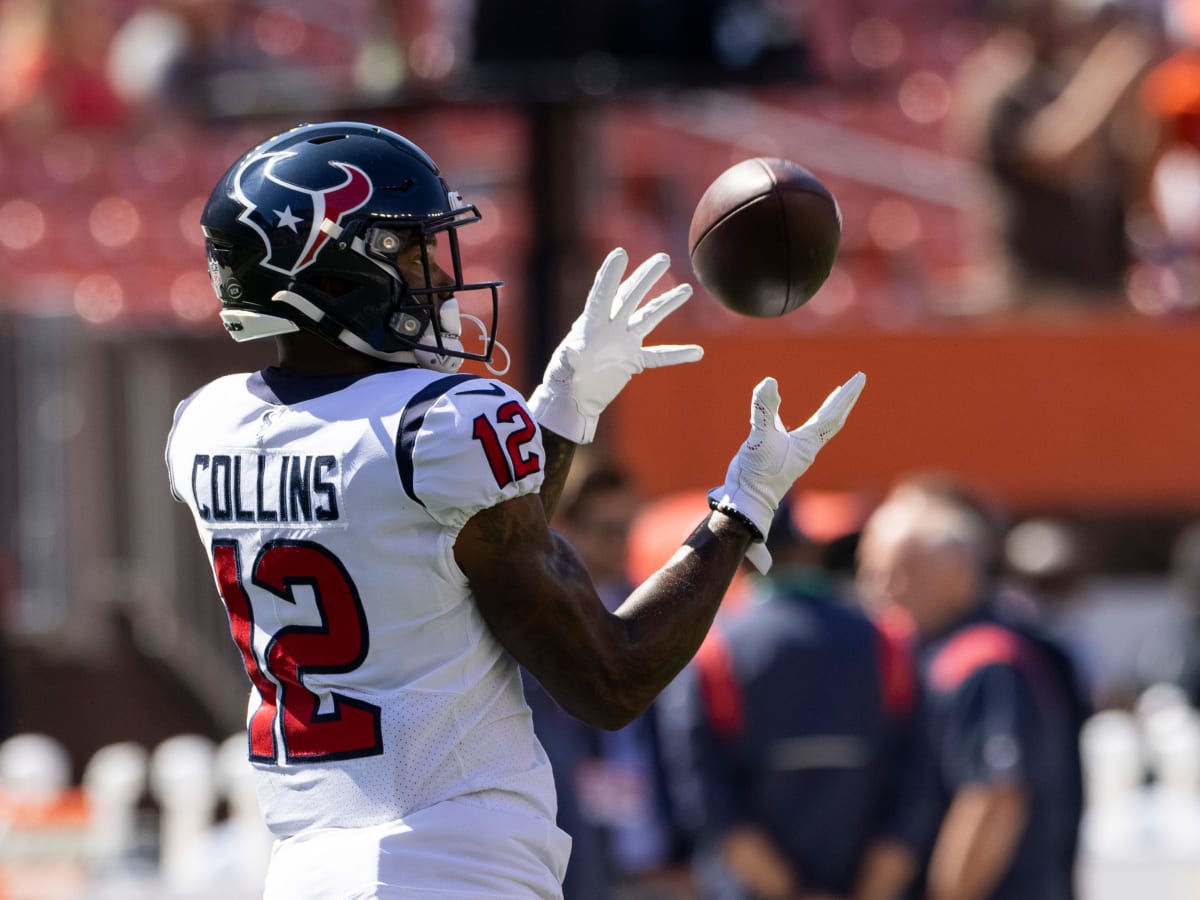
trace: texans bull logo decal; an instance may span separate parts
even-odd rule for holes
[[[238,218],[255,230],[263,240],[268,253],[259,265],[287,275],[294,275],[311,264],[330,237],[320,226],[327,220],[339,226],[343,217],[365,205],[373,194],[373,185],[364,171],[348,162],[331,161],[327,164],[345,175],[341,182],[327,187],[315,188],[294,184],[285,180],[273,171],[279,163],[296,154],[288,151],[260,154],[248,160],[237,173],[234,182],[234,196],[246,209]],[[258,183],[253,202],[244,192],[243,183]]]

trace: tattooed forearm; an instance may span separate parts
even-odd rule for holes
[[[552,517],[560,499],[576,448],[575,444],[547,430],[542,430],[545,456],[544,479],[540,494],[547,520]]]

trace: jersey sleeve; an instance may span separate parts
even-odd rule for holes
[[[514,389],[498,381],[474,378],[454,384],[435,396],[413,397],[402,415],[396,436],[397,462],[405,492],[441,524],[458,530],[474,513],[513,498],[539,491],[544,478],[543,435],[523,399]]]
[[[176,438],[181,428],[181,422],[184,414],[199,393],[199,389],[176,405],[171,426],[168,432],[164,450],[164,454],[170,490],[174,499],[180,502],[185,502],[183,492],[177,483],[176,472],[176,462],[174,458],[173,449],[176,443]]]
[[[946,730],[942,763],[943,776],[948,784],[956,789],[968,784],[1022,783],[1028,780],[1030,761],[1027,751],[1036,744],[1037,718],[1036,701],[1026,680],[1015,665],[991,664],[973,673],[947,699]]]

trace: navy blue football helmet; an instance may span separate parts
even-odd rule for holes
[[[479,210],[448,189],[432,159],[414,143],[391,131],[364,123],[332,122],[299,126],[265,141],[236,161],[213,190],[202,216],[210,277],[221,304],[224,327],[235,340],[249,340],[304,329],[335,343],[388,361],[413,362],[432,356],[461,365],[462,358],[490,361],[495,343],[499,282],[464,283],[456,229],[479,220]],[[490,291],[490,326],[481,326],[484,347],[479,353],[465,350],[443,315],[434,315],[439,299],[468,291]],[[395,266],[398,249],[411,244],[416,230],[425,276],[423,284],[408,284]],[[454,283],[434,282],[426,239],[437,236],[453,264],[441,266]]]

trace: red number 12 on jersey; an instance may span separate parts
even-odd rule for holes
[[[520,419],[523,426],[510,433],[502,446],[495,428],[486,415],[479,415],[473,421],[473,438],[481,443],[498,486],[502,488],[511,482],[523,478],[540,470],[541,462],[539,455],[533,452],[523,455],[523,447],[531,441],[536,432],[536,426],[524,408],[516,401],[510,401],[498,407],[495,420],[508,424]]]
[[[213,568],[229,617],[232,636],[242,654],[245,670],[263,700],[249,722],[250,759],[267,762],[276,761],[276,717],[288,762],[311,762],[382,754],[380,707],[332,692],[329,711],[320,712],[320,697],[305,686],[306,674],[340,674],[352,671],[364,662],[368,646],[367,622],[355,586],[339,560],[324,547],[308,541],[278,541],[264,545],[251,570],[252,583],[283,601],[295,604],[294,588],[299,585],[310,586],[320,618],[320,625],[286,625],[272,636],[262,655],[264,666],[253,648],[254,612],[243,579],[238,543],[215,540],[213,547]]]

